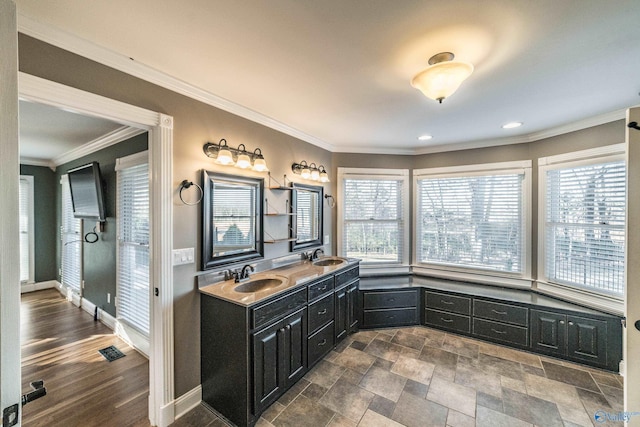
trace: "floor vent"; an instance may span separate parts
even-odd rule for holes
[[[100,350],[99,349],[99,353],[104,356],[107,361],[111,362],[122,357],[127,356],[119,350],[114,346],[113,345]]]

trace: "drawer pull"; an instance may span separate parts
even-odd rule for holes
[[[450,301],[441,300],[441,303],[447,305],[452,305],[455,303]]]
[[[394,319],[395,317],[395,315],[387,315],[386,318],[389,319]]]
[[[325,339],[324,339],[316,345],[321,346],[323,346],[327,344],[327,340]]]
[[[452,319],[446,319],[441,317],[440,320],[446,323],[453,323],[454,320]]]
[[[500,311],[493,309],[492,308],[492,312],[499,315],[505,315],[508,313],[506,312]]]
[[[395,298],[388,298],[387,301],[390,302],[395,302]]]
[[[491,331],[498,334],[505,334],[508,332],[504,331],[500,331],[493,328],[491,328]]]
[[[319,291],[323,291],[327,289],[327,285],[322,286],[324,287],[319,288]]]
[[[326,308],[320,311],[318,311],[318,315],[323,315],[327,313],[327,309]]]

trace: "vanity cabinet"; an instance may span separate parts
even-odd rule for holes
[[[362,328],[389,327],[419,324],[418,300],[418,289],[407,289],[405,290],[387,290],[367,291],[361,292],[362,302]]]
[[[205,293],[201,293],[201,367],[202,399],[205,404],[234,424],[242,427],[252,425],[257,421],[263,411],[306,374],[310,368],[336,346],[336,323],[347,324],[346,335],[358,328],[354,316],[353,295],[357,295],[359,268],[357,264],[323,275],[308,283],[293,286],[288,290],[253,304],[244,305]]]
[[[335,291],[335,339],[336,345],[348,335],[357,331],[358,327],[357,305],[358,287],[358,280],[342,286]]]
[[[252,334],[251,338],[253,354],[253,385],[254,413],[260,413],[276,400],[286,389],[301,378],[304,374],[306,369],[307,349],[307,308],[303,308],[281,320]]]

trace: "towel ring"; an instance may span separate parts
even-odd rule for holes
[[[201,186],[193,182],[185,180],[183,180],[180,185],[179,196],[179,197],[183,204],[188,205],[195,205],[199,203],[202,199],[204,194],[203,195],[203,190]],[[194,202],[186,202],[183,197],[182,193],[184,189],[187,189],[191,187],[191,186],[195,186],[199,191],[199,195],[196,201]]]

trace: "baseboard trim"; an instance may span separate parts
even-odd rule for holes
[[[32,283],[21,285],[20,290],[21,294],[23,293],[27,293],[46,289],[55,288],[57,287],[57,280],[50,280],[48,281],[40,282],[36,283]]]
[[[201,403],[202,399],[202,386],[198,384],[198,386],[179,397],[180,398],[175,399],[174,404],[175,409],[174,410],[176,420],[183,416],[191,410],[196,407]]]
[[[114,330],[116,329],[116,319],[108,313],[102,309],[98,308],[97,315],[100,322],[104,324],[111,329]],[[85,298],[82,298],[80,306],[85,311],[93,316],[95,315],[96,305]]]

